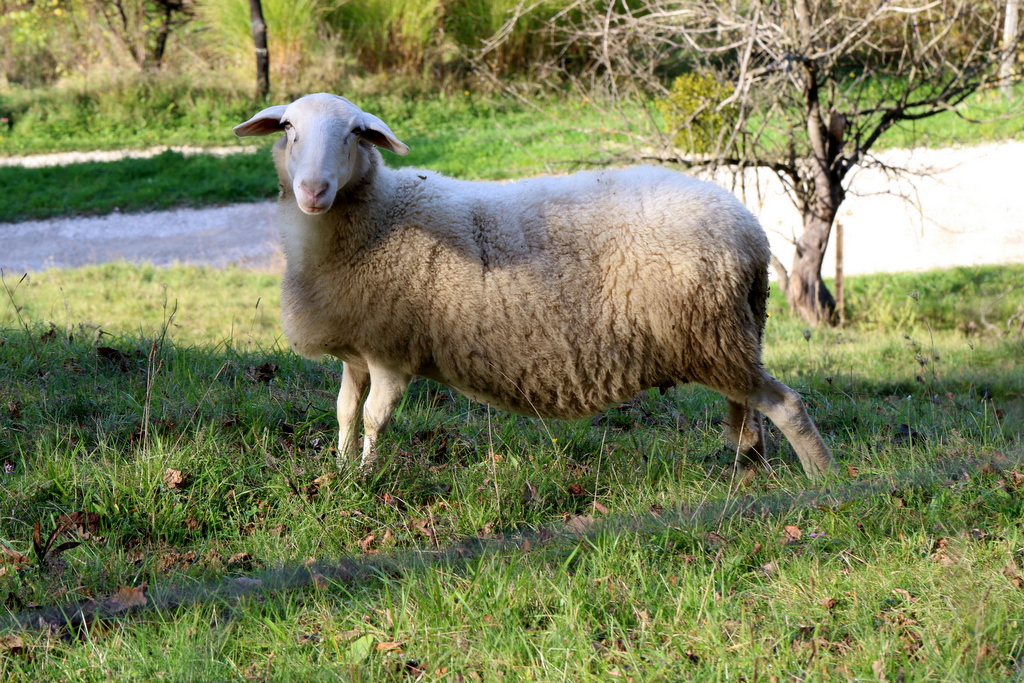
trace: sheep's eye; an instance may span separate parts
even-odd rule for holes
[[[290,122],[283,122],[284,128],[284,130],[289,131],[287,130],[292,130],[293,126]]]

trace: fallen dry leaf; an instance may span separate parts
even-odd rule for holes
[[[872,669],[879,683],[886,683],[887,681],[884,664],[881,660],[876,660],[872,662]]]
[[[227,565],[246,570],[251,569],[255,563],[249,552],[240,552],[231,556],[227,561]]]
[[[832,597],[826,597],[820,601],[820,605],[825,608],[831,611],[837,604],[837,600]]]
[[[784,528],[784,535],[777,540],[780,545],[791,545],[800,541],[802,537],[802,530],[798,527],[794,525],[786,525]]]
[[[102,607],[104,612],[109,615],[122,613],[132,608],[141,607],[146,605],[147,601],[145,594],[148,584],[143,583],[135,587],[122,587],[111,597],[102,603]]]
[[[375,647],[376,651],[390,652],[394,652],[401,655],[403,652],[399,643],[394,641],[378,642]]]
[[[0,544],[0,562],[8,562],[20,566],[27,566],[30,562],[28,558],[19,552],[12,549],[1,543]]]
[[[165,470],[163,479],[168,488],[174,489],[180,486],[184,483],[185,479],[181,471],[170,468]]]
[[[437,548],[438,544],[435,530],[430,524],[429,520],[421,518],[411,519],[406,525],[409,530],[418,532],[426,536]]]
[[[310,574],[311,581],[314,587],[319,590],[326,590],[328,586],[326,578],[322,575],[318,573],[311,571]]]
[[[338,476],[336,473],[328,473],[318,477],[313,481],[313,485],[319,487],[323,486],[327,484]]]
[[[89,512],[85,510],[79,510],[66,515],[62,515],[57,518],[56,523],[57,527],[65,529],[77,528],[78,532],[82,535],[88,537],[97,533],[99,528],[99,523],[101,518],[98,513]]]
[[[1001,474],[1000,470],[991,462],[985,462],[978,470],[980,474]]]
[[[917,598],[912,596],[907,590],[898,588],[893,590],[893,594],[894,593],[904,599],[905,601],[910,602],[917,601]]]
[[[593,517],[589,515],[572,515],[566,512],[563,516],[566,528],[571,532],[580,535],[584,534],[593,526],[594,522]]]
[[[267,362],[257,367],[250,367],[248,375],[252,381],[257,381],[265,383],[269,383],[275,376],[280,367],[275,364]]]
[[[383,492],[382,499],[384,504],[402,510],[406,508],[404,501],[399,495],[393,495],[388,492]]]
[[[593,503],[593,508],[595,512],[602,514],[609,514],[609,509],[604,505],[600,502],[595,500]]]
[[[1017,567],[1015,561],[1011,558],[1002,571],[1003,575],[1013,584],[1015,588],[1024,589],[1024,579],[1017,572]]]
[[[371,548],[376,538],[375,534],[369,533],[358,541],[357,544],[364,553],[370,553],[375,551]]]
[[[770,577],[774,575],[778,570],[779,566],[777,561],[773,560],[762,565],[761,569],[764,573]]]
[[[0,652],[6,652],[17,653],[21,652],[25,649],[24,644],[20,636],[13,635],[0,637]]]

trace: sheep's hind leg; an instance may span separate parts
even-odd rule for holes
[[[807,413],[798,393],[780,382],[763,370],[761,385],[747,396],[747,404],[768,416],[779,428],[793,446],[807,476],[813,478],[826,473],[834,467],[834,461],[830,452]]]
[[[767,464],[762,417],[760,413],[736,401],[728,399],[728,412],[725,424],[725,435],[736,451],[736,465],[743,474],[751,473],[758,468]]]
[[[346,462],[355,459],[359,453],[358,439],[361,423],[361,415],[366,392],[370,384],[370,374],[366,366],[359,366],[350,362],[344,362],[342,380],[337,402],[337,414],[339,429],[337,464],[340,469],[344,468]]]
[[[371,364],[369,365],[370,389],[363,408],[363,420],[365,431],[360,473],[364,477],[373,473],[376,468],[378,455],[376,447],[377,440],[390,421],[394,411],[406,391],[410,379],[409,375]]]

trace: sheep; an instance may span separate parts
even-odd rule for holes
[[[414,375],[436,380],[484,404],[523,415],[565,419],[582,419],[650,388],[696,382],[724,394],[728,405],[725,434],[737,451],[737,464],[746,470],[764,461],[763,412],[788,438],[809,478],[831,470],[834,460],[796,393],[766,372],[760,362],[768,291],[769,244],[761,226],[739,201],[722,188],[661,167],[644,166],[501,183],[459,181],[427,170],[387,168],[378,148],[403,156],[409,151],[384,122],[339,96],[319,92],[263,111],[233,129],[239,137],[285,132],[271,150],[279,179],[278,218],[286,261],[281,300],[284,334],[295,352],[315,360],[331,354],[344,362],[338,402],[338,467],[359,456],[360,417],[365,431],[359,470],[364,476],[376,470],[378,440]]]

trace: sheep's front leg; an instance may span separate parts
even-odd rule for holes
[[[347,461],[355,459],[358,454],[358,437],[361,424],[361,414],[367,389],[370,384],[370,374],[365,365],[360,365],[350,362],[344,362],[342,380],[337,402],[337,414],[339,426],[339,434],[337,462],[339,469],[343,468]]]
[[[360,472],[364,476],[372,473],[376,467],[378,455],[376,448],[377,439],[389,423],[395,409],[405,393],[411,376],[391,369],[369,364],[370,390],[364,405],[363,418],[365,432]]]

